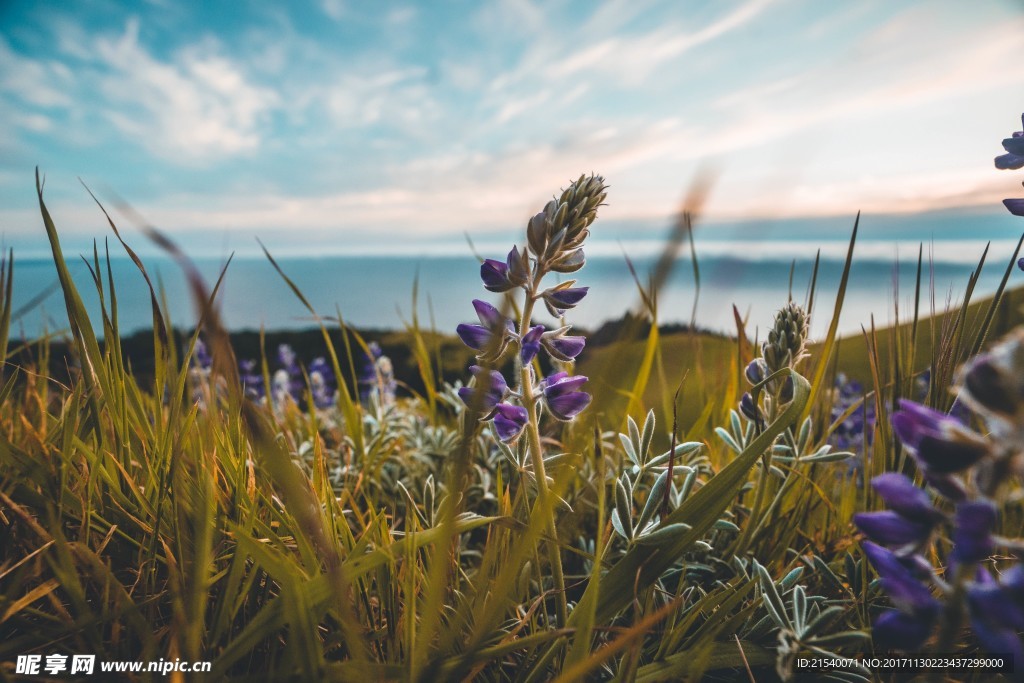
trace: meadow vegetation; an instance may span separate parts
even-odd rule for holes
[[[927,262],[918,259],[918,307],[900,314],[907,322],[840,340],[836,328],[856,241],[856,220],[835,308],[824,311],[807,301],[777,301],[775,326],[756,339],[737,313],[734,336],[659,332],[657,295],[664,273],[636,281],[642,309],[617,341],[586,350],[586,336],[534,323],[535,304],[570,322],[572,307],[588,305],[585,285],[544,279],[555,272],[585,280],[585,240],[607,195],[601,176],[581,176],[543,207],[506,259],[481,262],[482,291],[466,293],[467,320],[457,332],[424,330],[415,315],[401,337],[419,382],[397,383],[388,352],[346,324],[340,311],[315,311],[274,260],[284,286],[320,321],[321,351],[315,359],[250,338],[240,352],[219,320],[215,283],[205,283],[166,237],[150,228],[150,235],[180,261],[200,315],[194,332],[180,340],[152,283],[152,356],[128,363],[120,343],[116,287],[105,249],[87,257],[103,313],[90,320],[68,268],[39,182],[39,206],[69,316],[67,343],[10,340],[13,253],[5,256],[0,274],[0,521],[0,658],[7,678],[19,653],[95,653],[100,660],[209,659],[214,669],[201,680],[507,681],[868,680],[891,677],[859,665],[807,672],[797,658],[909,650],[968,654],[1014,644],[1004,620],[978,620],[973,602],[982,588],[1009,601],[1024,515],[1004,435],[992,420],[1017,423],[1016,398],[985,393],[1015,368],[1015,350],[984,356],[991,343],[1020,322],[1021,291],[1007,290],[1018,254],[985,254],[1007,266],[996,295],[976,302],[971,279],[962,298],[934,312],[927,307]],[[931,461],[922,435],[937,443],[970,444],[973,461]],[[929,620],[920,642],[894,641],[885,620],[907,629]],[[971,523],[992,544],[968,554],[963,529]],[[809,315],[833,321],[824,339],[809,339]],[[999,514],[978,522],[971,511],[998,500]],[[920,557],[933,573],[903,576]],[[964,680],[989,680],[992,674],[963,672]],[[146,264],[121,240],[143,275]],[[906,398],[935,411],[916,413]],[[679,236],[693,229],[686,213]]]

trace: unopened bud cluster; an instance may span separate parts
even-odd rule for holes
[[[782,369],[794,367],[808,355],[806,348],[809,337],[810,316],[798,303],[790,301],[777,314],[772,328],[769,332],[767,340],[761,344],[761,357],[753,360],[745,369],[745,377],[751,385],[757,385],[774,373]],[[793,383],[790,377],[770,381],[765,387],[768,394],[764,399],[767,407],[773,400],[782,403],[786,403],[792,400]],[[750,420],[759,424],[763,423],[764,417],[762,410],[750,393],[745,393],[739,404],[740,412]]]

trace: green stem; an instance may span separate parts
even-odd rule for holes
[[[527,410],[528,422],[526,427],[532,465],[537,484],[537,497],[533,514],[537,514],[539,509],[544,516],[546,533],[550,536],[548,545],[549,557],[557,598],[556,607],[558,628],[564,628],[568,617],[564,578],[556,525],[547,482],[540,437],[538,407],[539,396],[535,394],[532,375],[529,365],[517,360],[520,370],[520,390],[523,406]],[[538,264],[523,307],[519,330],[520,335],[525,335],[529,328],[537,291],[544,273]]]

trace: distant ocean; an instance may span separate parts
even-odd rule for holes
[[[323,316],[334,316],[337,309],[348,323],[361,328],[397,329],[412,318],[414,282],[418,279],[420,325],[451,333],[458,323],[474,320],[471,298],[499,298],[483,290],[478,278],[479,264],[469,247],[409,250],[390,256],[371,253],[339,255],[287,255],[278,262]],[[789,294],[791,271],[793,299],[805,302],[816,250],[822,250],[812,319],[814,336],[823,336],[830,320],[847,247],[846,241],[817,242],[803,239],[766,241],[756,244],[728,241],[697,241],[701,287],[696,318],[699,327],[734,332],[733,305],[749,319],[748,328],[764,330]],[[879,327],[892,322],[895,303],[899,303],[901,321],[912,315],[918,243],[869,240],[858,243],[839,329],[843,334],[859,333],[873,315]],[[664,244],[656,240],[608,241],[589,244],[587,266],[574,276],[591,290],[587,298],[569,314],[569,321],[591,330],[637,307],[639,296],[623,254],[627,254],[644,282]],[[263,256],[242,255],[231,261],[220,298],[223,317],[230,329],[294,329],[312,326],[313,320]],[[20,258],[16,251],[13,334],[31,336],[68,327],[52,261],[40,254]],[[921,312],[931,312],[933,291],[936,309],[961,298],[968,278],[986,246],[983,240],[942,240],[925,244]],[[148,294],[140,274],[126,257],[111,256],[121,330],[132,333],[151,324]],[[670,279],[657,299],[660,323],[689,322],[696,290],[689,251],[683,248]],[[166,256],[144,258],[154,279],[163,283],[175,326],[191,327],[197,319],[182,274]],[[1015,241],[993,241],[976,296],[994,292],[1016,245]],[[66,255],[88,306],[98,316],[99,308],[87,269],[76,253]],[[224,260],[202,257],[195,262],[209,282],[213,282]],[[480,252],[496,258],[508,250],[495,251],[496,245],[477,246]],[[1014,269],[1009,286],[1024,284],[1024,273]]]

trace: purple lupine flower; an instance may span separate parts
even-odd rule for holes
[[[1014,170],[1024,168],[1024,131],[1015,131],[1010,138],[1003,139],[1002,144],[1007,153],[1003,155],[996,157],[994,161],[996,169],[1005,170],[1010,169]],[[1024,115],[1022,115],[1022,125],[1024,125]]]
[[[565,311],[574,307],[585,297],[590,287],[572,287],[573,281],[571,281],[551,289],[545,290],[542,294],[546,306],[550,314],[555,317],[559,317],[563,315]]]
[[[507,264],[494,259],[485,259],[481,265],[480,270],[480,276],[486,289],[493,292],[504,292],[513,288],[513,284],[509,281],[509,269]]]
[[[501,441],[506,442],[513,440],[523,431],[528,420],[528,415],[525,408],[507,403],[500,403],[494,407],[493,423],[496,433]]]
[[[1015,417],[1018,410],[1019,398],[1015,397],[1016,387],[1012,386],[1017,378],[1012,366],[1012,357],[1016,349],[1003,343],[999,345],[989,353],[976,356],[967,362],[961,371],[962,388],[961,393],[966,401],[978,410],[1007,419]]]
[[[290,373],[298,373],[297,355],[289,344],[279,344],[277,353],[279,362],[284,369]]]
[[[194,350],[192,358],[193,363],[201,370],[209,370],[212,365],[212,358],[204,341],[197,338],[194,346]]]
[[[763,418],[760,409],[749,392],[745,392],[741,398],[738,405],[740,412],[749,420],[757,424],[762,424]]]
[[[946,414],[908,400],[899,400],[900,409],[892,416],[892,426],[902,443],[911,453],[922,469],[940,476],[966,470],[988,454],[989,446],[983,438],[965,427],[956,419]]]
[[[514,332],[514,324],[502,315],[495,307],[488,303],[480,300],[474,300],[473,304],[481,324],[459,324],[456,329],[458,335],[466,345],[475,350],[483,352],[481,357],[486,356],[493,359],[499,357],[504,351],[507,346],[509,333]]]
[[[927,492],[913,483],[909,478],[902,474],[889,472],[882,474],[872,479],[872,486],[879,494],[889,509],[910,520],[920,521],[924,523],[934,523],[944,518],[943,514],[934,507]]]
[[[500,371],[489,370],[473,364],[470,369],[476,381],[476,387],[463,387],[458,390],[458,394],[467,407],[478,407],[485,413],[490,414],[500,402],[504,400],[509,391],[507,383]],[[479,406],[474,401],[480,401]]]
[[[905,652],[914,652],[920,650],[932,632],[932,623],[931,618],[926,618],[922,616],[893,609],[889,609],[882,612],[873,623],[872,637],[876,644],[884,648],[898,650]]]
[[[335,380],[333,370],[323,357],[317,357],[311,363],[308,369],[310,390],[315,407],[322,409],[331,407],[335,402],[336,393],[334,387]]]
[[[884,612],[874,622],[874,638],[889,647],[909,651],[918,649],[929,636],[941,605],[926,585],[921,582],[911,567],[920,567],[914,559],[901,558],[889,550],[866,540],[862,545],[865,554],[879,576],[881,586],[897,609]],[[914,563],[908,568],[908,562]]]
[[[745,377],[751,385],[756,385],[763,381],[767,375],[767,366],[763,358],[759,357],[750,362],[746,367],[744,371]]]
[[[254,400],[260,400],[266,396],[263,376],[260,372],[256,361],[251,359],[244,359],[239,362],[240,378],[245,395]]]
[[[551,357],[564,362],[574,360],[582,351],[585,347],[586,341],[585,337],[567,335],[568,327],[564,327],[544,334],[541,341],[547,351]]]
[[[952,538],[954,546],[951,559],[958,563],[970,563],[979,562],[994,554],[994,542],[991,535],[996,523],[996,509],[992,503],[982,500],[962,502],[956,508]]]
[[[541,387],[545,402],[552,415],[560,420],[567,421],[579,414],[590,403],[592,398],[588,393],[576,390],[587,381],[587,377],[580,375],[570,377],[566,372],[558,372],[542,380]]]
[[[1024,217],[1024,199],[1018,198],[1008,198],[1003,200],[1004,205],[1011,214]]]
[[[541,339],[545,329],[543,325],[536,325],[529,330],[520,340],[520,356],[524,365],[530,363],[536,357],[540,350],[541,346]]]
[[[883,511],[856,513],[853,518],[854,523],[862,532],[875,541],[886,546],[919,548],[929,540],[934,524],[907,518],[894,511],[886,510]]]

